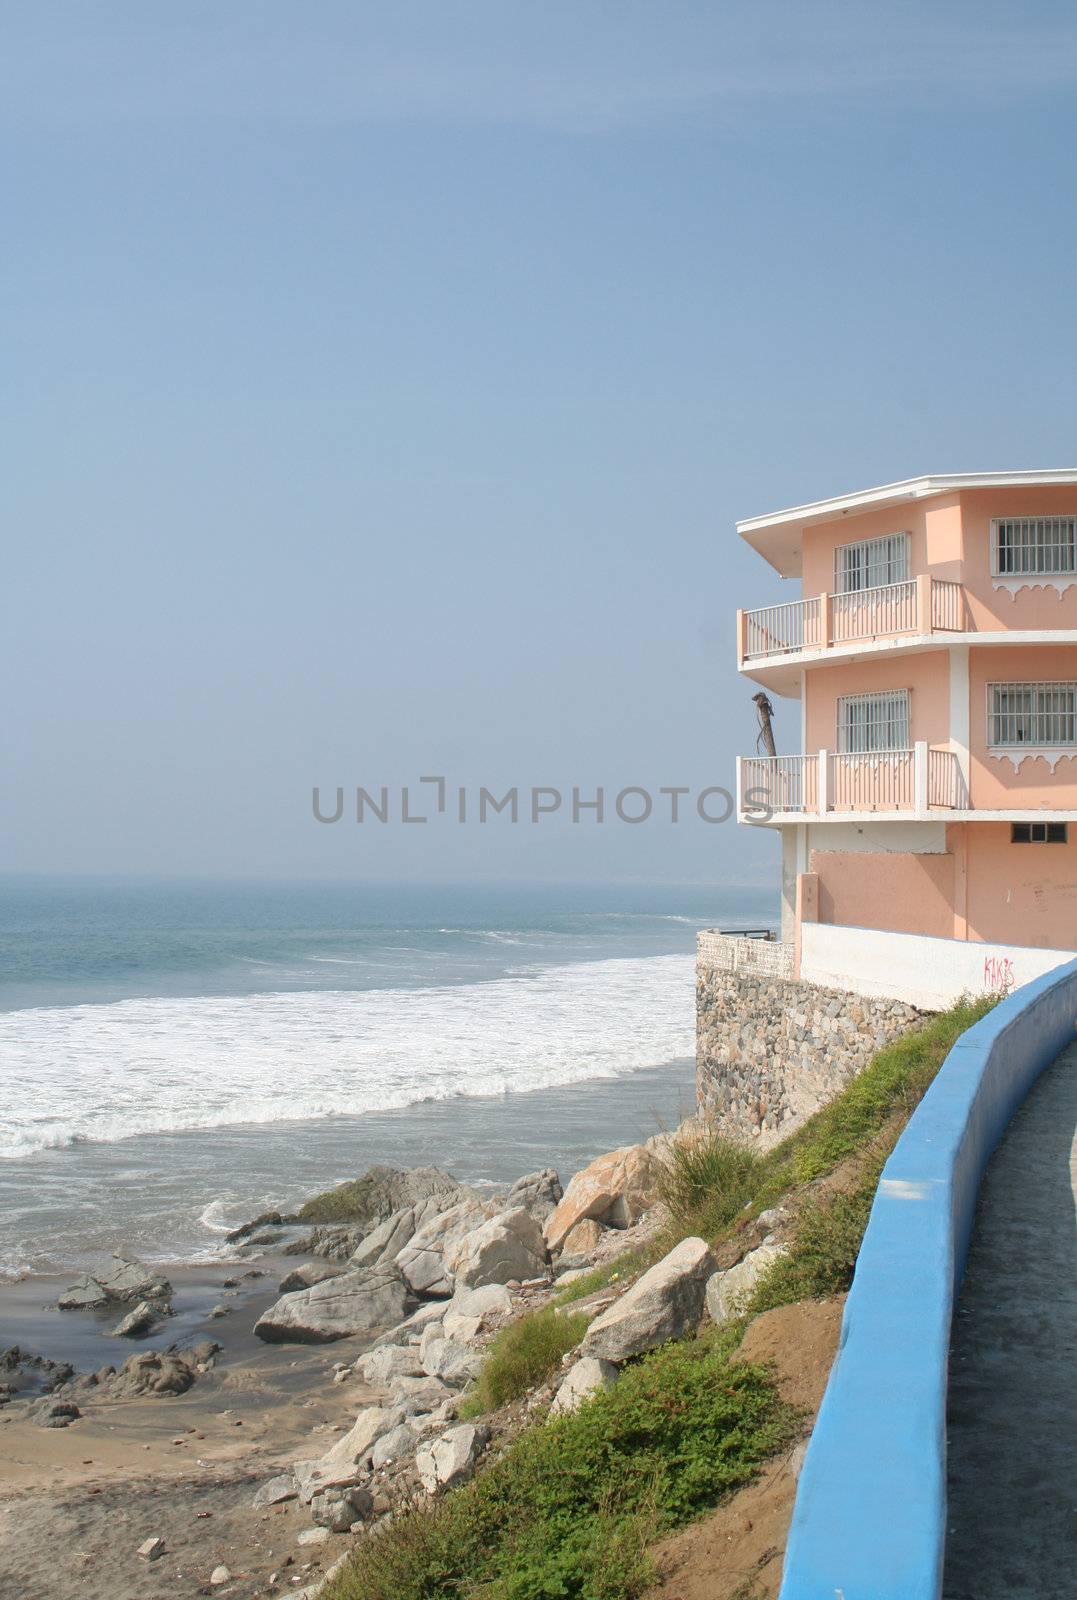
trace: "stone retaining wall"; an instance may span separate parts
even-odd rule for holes
[[[710,933],[700,936],[696,974],[697,1012],[697,1105],[726,1136],[769,1146],[788,1134],[849,1082],[883,1044],[905,1031],[922,1014],[912,1006],[887,999],[872,999],[818,986],[744,964],[738,966]],[[776,943],[725,939],[720,944],[754,944],[761,951],[778,952],[789,948]]]

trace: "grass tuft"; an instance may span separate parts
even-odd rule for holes
[[[587,1315],[558,1315],[551,1306],[513,1322],[498,1332],[489,1347],[479,1377],[459,1414],[466,1419],[485,1414],[525,1394],[558,1367],[562,1356],[580,1342],[589,1322]]]
[[[753,1197],[759,1185],[761,1162],[755,1151],[712,1134],[691,1143],[673,1143],[665,1156],[658,1185],[659,1198],[668,1210],[672,1228],[679,1237],[698,1236],[712,1238],[730,1224]]]

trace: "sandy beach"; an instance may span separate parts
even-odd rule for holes
[[[5,1332],[16,1326],[21,1346],[78,1362],[83,1371],[107,1357],[114,1364],[138,1350],[212,1338],[223,1345],[218,1363],[181,1396],[79,1400],[83,1415],[66,1429],[43,1429],[29,1418],[41,1395],[40,1383],[27,1382],[0,1415],[0,1546],[3,1550],[3,1592],[13,1600],[53,1600],[58,1593],[78,1594],[85,1600],[164,1594],[183,1598],[209,1592],[209,1574],[223,1563],[234,1577],[217,1591],[242,1599],[263,1592],[272,1572],[311,1580],[348,1543],[346,1536],[309,1548],[295,1542],[311,1520],[293,1503],[266,1511],[251,1507],[257,1485],[302,1455],[319,1456],[371,1395],[354,1373],[335,1383],[334,1364],[354,1362],[371,1339],[344,1339],[327,1346],[265,1345],[250,1332],[260,1311],[274,1299],[283,1265],[277,1260],[264,1277],[233,1291],[229,1317],[212,1319],[208,1311],[228,1295],[222,1280],[235,1275],[235,1265],[174,1272],[176,1317],[169,1320],[165,1336],[130,1342],[107,1338],[108,1317],[42,1310],[42,1290],[63,1286],[37,1279],[5,1289]],[[148,1564],[137,1555],[138,1546],[154,1536],[164,1539],[167,1554]]]

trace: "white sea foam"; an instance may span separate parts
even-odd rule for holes
[[[535,1089],[622,1073],[693,1052],[693,961],[687,954],[518,969],[494,981],[420,988],[274,993],[238,997],[132,999],[116,1003],[26,1010],[0,1015],[0,1061],[5,1089],[0,1127],[0,1157],[15,1158],[79,1142],[114,1142],[137,1134],[346,1115],[396,1108],[422,1100]]]

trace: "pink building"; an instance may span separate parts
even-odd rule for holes
[[[946,1003],[959,993],[1020,985],[1077,951],[1077,469],[914,479],[742,521],[737,532],[785,578],[801,579],[802,599],[737,614],[738,666],[773,701],[777,756],[749,755],[737,762],[740,821],[781,831],[784,940],[792,945],[794,969],[806,980],[926,1005]]]

